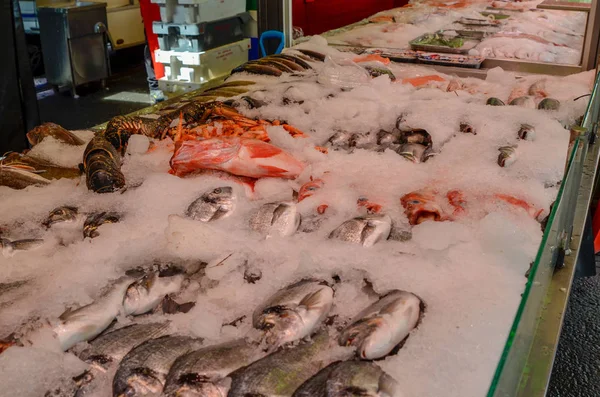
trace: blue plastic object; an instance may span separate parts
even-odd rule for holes
[[[267,39],[274,39],[272,38],[280,39],[280,44],[274,54],[279,54],[283,50],[285,41],[285,36],[283,32],[271,30],[272,31],[266,31],[261,34],[259,42],[261,53],[263,57],[267,56],[264,46],[264,40]]]

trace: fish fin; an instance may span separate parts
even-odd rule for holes
[[[70,308],[72,307],[67,307],[65,311],[59,316],[59,319],[64,321],[65,320],[70,316],[73,311],[74,313],[74,309]]]
[[[232,378],[230,377],[225,377],[217,382],[215,385],[218,388],[222,395],[226,396],[228,393],[231,387],[232,383]]]
[[[287,206],[283,205],[278,205],[275,210],[274,209],[273,216],[271,221],[271,225],[275,224],[280,217],[284,214]]]
[[[372,234],[375,229],[375,227],[370,225],[368,222],[367,224],[363,229],[361,233],[361,237],[360,238],[361,244],[365,245],[364,244],[369,236]]]
[[[279,176],[284,174],[288,171],[287,170],[277,167],[273,166],[263,165],[259,165],[259,167],[267,171],[273,176]]]
[[[311,310],[314,307],[319,306],[323,303],[321,303],[322,297],[322,292],[326,289],[324,288],[312,293],[311,293],[307,295],[299,302],[299,306],[302,306],[307,308],[307,310]]]
[[[281,153],[283,153],[281,149],[275,146],[265,143],[261,141],[256,142],[246,141],[243,145],[250,155],[250,158],[267,158],[272,157]]]

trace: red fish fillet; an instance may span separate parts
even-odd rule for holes
[[[221,137],[198,141],[191,140],[178,143],[170,163],[172,169],[176,176],[182,176],[203,169],[226,171],[234,175],[253,178],[274,177],[294,179],[303,171],[304,165],[290,154],[277,147],[259,140]]]

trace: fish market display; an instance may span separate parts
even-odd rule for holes
[[[553,202],[563,178],[568,150],[582,130],[579,125],[593,81],[593,72],[567,76],[517,76],[495,68],[483,79],[453,77],[427,67],[394,62],[380,53],[358,55],[328,46],[323,37],[314,37],[279,54],[241,65],[221,85],[183,95],[150,109],[151,114],[117,116],[97,131],[65,131],[49,124],[31,132],[32,150],[3,156],[0,171],[0,383],[7,395],[134,396],[387,396],[477,396],[486,394],[508,335]],[[366,26],[411,31],[405,42],[427,33],[406,22],[409,17],[429,25],[456,18],[472,23],[479,11],[464,15],[465,7],[453,7],[420,19],[424,5],[383,15]],[[28,384],[13,379],[27,376]]]
[[[347,29],[339,29],[326,36],[330,44],[373,48],[404,49],[414,48],[425,51],[457,52],[468,40],[471,44],[464,51],[470,55],[486,58],[511,59],[561,64],[578,65],[581,57],[587,20],[587,12],[560,11],[535,8],[543,1],[539,0],[515,3],[502,1],[480,1],[440,2],[421,0],[411,0],[406,6],[378,13],[363,23]]]

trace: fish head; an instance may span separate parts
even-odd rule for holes
[[[277,347],[285,343],[299,339],[299,335],[301,334],[304,324],[302,316],[296,311],[292,309],[277,306],[268,309],[260,319],[261,329],[265,330],[266,342],[270,347]]]
[[[179,381],[182,385],[174,391],[166,396],[169,397],[227,397],[232,382],[231,378],[227,377],[217,381],[213,381],[206,377],[196,374],[185,374],[180,377]]]
[[[364,345],[365,340],[377,329],[377,325],[366,319],[362,319],[353,324],[345,329],[344,330],[339,337],[338,342],[341,346],[352,346],[356,347]]]
[[[444,218],[442,209],[439,204],[436,203],[434,195],[426,192],[412,192],[402,197],[401,200],[402,205],[405,209],[405,213],[407,216],[411,225],[417,225],[425,221],[431,220],[436,221],[442,221]]]
[[[228,186],[224,186],[222,187],[218,187],[207,193],[203,196],[205,201],[213,203],[230,202],[233,197],[233,191],[232,187]]]
[[[315,179],[308,182],[301,187],[298,193],[298,203],[305,199],[315,194],[315,192],[322,188],[324,185],[324,181],[321,179]]]
[[[71,222],[77,219],[76,218],[78,213],[78,209],[76,207],[65,206],[59,207],[51,211],[49,215],[43,223],[44,226],[49,227],[55,223],[64,222]]]
[[[432,145],[432,139],[430,134],[426,130],[422,129],[409,129],[400,131],[400,143],[409,144],[419,144],[428,147]]]
[[[136,368],[127,380],[127,387],[117,396],[122,397],[133,397],[157,394],[161,392],[163,388],[163,384],[158,375],[150,369],[146,368]]]

